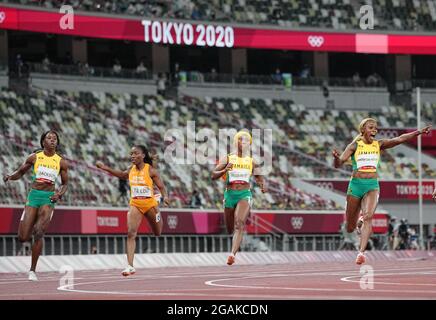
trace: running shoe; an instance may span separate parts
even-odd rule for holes
[[[231,265],[235,263],[235,257],[234,255],[230,255],[229,257],[228,255],[227,264],[230,265]]]
[[[359,252],[359,254],[357,256],[356,260],[356,264],[360,265],[365,263],[366,259],[365,255],[363,254],[365,253]]]
[[[38,279],[35,272],[33,271],[29,271],[28,276],[28,280],[33,281],[38,281]]]
[[[122,274],[123,276],[127,276],[135,274],[136,272],[135,268],[129,265],[126,269],[123,270]]]

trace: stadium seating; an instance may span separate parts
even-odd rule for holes
[[[308,27],[329,28],[342,30],[349,29],[359,29],[359,25],[361,16],[360,7],[369,1],[357,0],[263,0],[177,0],[173,1],[159,0],[123,0],[119,1],[109,0],[92,1],[88,0],[65,0],[61,4],[69,4],[79,10],[103,12],[107,13],[181,19],[213,21],[220,21],[257,24],[273,24],[285,27]],[[376,29],[393,30],[406,30],[419,31],[436,29],[436,0],[421,1],[417,0],[373,0],[368,3],[374,8],[375,24]],[[46,8],[58,8],[60,1],[50,0],[8,0],[7,2],[42,6]]]
[[[205,208],[222,208],[223,180],[211,181],[210,176],[212,165],[192,165],[175,164],[164,161],[165,133],[168,129],[179,129],[186,133],[186,123],[191,120],[195,121],[197,131],[203,128],[209,128],[216,132],[221,128],[231,127],[264,128],[273,129],[273,164],[271,173],[267,177],[270,193],[263,194],[255,187],[255,207],[299,209],[340,209],[342,205],[302,191],[293,186],[290,178],[347,178],[348,174],[331,167],[332,160],[331,151],[334,147],[341,149],[357,134],[356,128],[361,119],[369,115],[365,112],[353,112],[333,110],[313,110],[286,100],[215,98],[200,99],[188,97],[178,100],[168,100],[160,96],[136,96],[132,94],[113,94],[97,92],[84,92],[76,93],[38,89],[23,95],[4,88],[0,93],[0,124],[5,147],[0,157],[0,174],[11,172],[23,161],[25,156],[38,147],[38,139],[42,132],[51,128],[58,130],[61,134],[61,151],[70,161],[70,187],[65,200],[71,205],[126,205],[119,202],[118,181],[95,168],[95,162],[99,160],[118,168],[127,168],[129,164],[129,146],[139,142],[145,144],[160,157],[159,169],[177,208],[189,206],[192,190],[198,190]],[[393,157],[391,152],[384,152],[381,164],[380,177],[386,179],[398,178],[409,179],[417,178],[416,160],[401,156]],[[416,126],[414,113],[403,108],[385,106],[379,112],[368,114],[379,120],[380,127],[399,127]],[[22,203],[25,199],[28,178],[0,186],[0,203]],[[435,107],[425,103],[423,110],[424,117],[431,120],[434,116]],[[436,178],[436,172],[428,166],[424,166],[424,178]]]
[[[186,105],[185,101],[178,102],[164,99],[159,96],[116,95],[105,93],[73,93],[38,90],[28,94],[21,95],[3,88],[0,99],[1,126],[6,147],[0,159],[0,174],[10,173],[24,160],[26,155],[38,148],[37,142],[42,132],[51,128],[61,131],[61,152],[70,162],[70,187],[65,200],[69,205],[126,205],[118,202],[118,181],[95,168],[95,162],[99,160],[117,168],[127,168],[129,164],[129,147],[135,143],[144,143],[157,153],[162,160],[164,158],[162,141],[166,130],[170,128],[179,128],[183,130],[188,120],[195,120],[199,128],[208,126],[214,129],[219,129],[220,121],[211,126],[209,117],[198,109]],[[192,189],[200,190],[204,208],[222,207],[222,193],[224,186],[222,181],[212,182],[210,178],[211,167],[196,165],[192,166],[172,164],[161,161],[159,165],[163,179],[168,185],[175,206],[182,207],[189,205]],[[255,205],[259,206],[262,201],[262,208],[296,208],[313,209],[337,208],[341,206],[325,200],[316,195],[308,194],[292,186],[291,182],[284,179],[274,166],[275,172],[270,176],[272,193],[264,195],[256,188]],[[29,176],[27,178],[0,186],[0,203],[24,203]],[[200,105],[205,102],[196,100],[189,103]]]

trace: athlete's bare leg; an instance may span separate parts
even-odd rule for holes
[[[128,264],[133,267],[134,253],[135,253],[137,232],[143,218],[143,214],[134,206],[130,206],[130,209],[128,213],[127,220],[128,226],[127,249],[127,256]]]
[[[32,252],[31,267],[30,271],[35,271],[38,260],[42,250],[43,242],[43,237],[48,228],[52,215],[54,208],[48,205],[44,205],[39,208],[37,215],[37,219],[35,224],[33,228],[33,234],[34,242],[32,246]]]
[[[146,215],[147,220],[149,223],[155,236],[160,236],[162,231],[163,224],[159,210],[157,207],[153,207],[147,211],[145,217]]]
[[[224,211],[224,218],[228,234],[232,234],[234,230],[234,222],[235,208],[225,208]]]
[[[38,208],[37,208],[26,206],[19,224],[18,231],[18,238],[20,242],[26,242],[31,240],[31,237],[34,225],[36,221],[38,210]]]
[[[369,239],[372,233],[372,219],[374,215],[378,202],[379,190],[372,190],[367,193],[362,200],[363,224],[361,230],[360,252],[364,252],[366,248]]]
[[[346,219],[347,223],[346,227],[348,233],[354,232],[355,229],[357,225],[357,222],[361,208],[361,199],[353,196],[351,195],[347,195],[346,210]]]
[[[234,230],[232,246],[232,254],[235,255],[239,249],[242,239],[245,226],[246,220],[248,217],[250,210],[249,202],[246,200],[240,200],[237,205],[235,210],[234,219],[235,219],[234,224]]]

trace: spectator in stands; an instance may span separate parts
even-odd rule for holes
[[[218,75],[215,68],[213,68],[211,69],[210,80],[212,82],[216,82],[218,79]]]
[[[310,77],[310,69],[308,65],[306,63],[301,71],[300,76],[302,78],[306,78]]]
[[[50,61],[48,57],[48,55],[45,55],[44,59],[42,61],[42,71],[45,72],[49,73],[50,71]]]
[[[273,83],[278,84],[282,84],[282,76],[279,68],[276,68],[275,72],[272,76]]]
[[[38,259],[41,254],[43,245],[43,238],[52,218],[55,203],[60,200],[67,190],[68,180],[68,165],[65,159],[57,154],[60,142],[57,132],[50,130],[41,135],[40,144],[42,149],[30,154],[19,168],[11,174],[3,177],[5,183],[11,180],[19,180],[31,167],[33,172],[31,188],[28,195],[23,214],[20,220],[18,228],[18,237],[21,243],[30,241],[33,236],[31,267],[27,278],[32,281],[37,281],[38,279],[35,272]],[[60,174],[62,182],[61,186],[57,191],[55,183]]]
[[[402,250],[408,249],[409,247],[409,226],[407,222],[407,219],[401,219],[398,231],[400,241],[399,245],[397,249]]]
[[[80,71],[82,75],[87,76],[92,76],[94,73],[94,68],[90,67],[88,63],[87,62],[82,65],[82,69]]]
[[[15,63],[15,67],[16,73],[19,78],[21,78],[23,74],[24,63],[22,59],[21,54],[17,54],[16,56]]]
[[[146,76],[147,72],[147,68],[145,66],[143,61],[141,59],[141,61],[137,67],[136,70],[136,74],[142,78],[142,77]]]
[[[191,17],[192,20],[200,20],[201,18],[201,14],[197,6],[195,5],[194,5],[192,10]]]
[[[91,254],[97,254],[98,253],[97,248],[94,244],[91,248],[90,253]]]
[[[118,59],[116,59],[113,66],[113,70],[112,71],[113,75],[118,76],[121,74],[122,68],[122,67]]]
[[[157,83],[157,93],[160,95],[165,95],[166,89],[166,78],[164,73],[159,73]]]
[[[366,80],[366,84],[369,86],[378,86],[379,84],[379,78],[380,78],[378,74],[374,72],[374,73],[368,76]]]
[[[117,200],[118,204],[120,201],[121,200],[128,200],[128,193],[127,195],[128,188],[127,181],[124,179],[119,179],[118,190],[120,194]]]
[[[153,232],[156,236],[160,236],[163,224],[154,191],[154,186],[157,186],[161,194],[161,200],[167,207],[170,203],[167,192],[158,172],[153,166],[153,160],[150,153],[146,147],[142,145],[134,145],[131,149],[130,156],[132,165],[126,170],[120,170],[114,169],[106,165],[99,161],[95,164],[98,168],[120,179],[129,180],[131,191],[130,197],[129,210],[127,217],[128,225],[127,248],[127,255],[128,265],[122,272],[123,276],[133,275],[136,271],[133,265],[136,243],[137,232],[144,216],[145,216]]]
[[[190,203],[190,207],[193,208],[200,208],[202,205],[201,199],[198,191],[196,190],[194,190],[191,196]]]
[[[388,231],[388,248],[389,250],[393,250],[394,248],[394,237],[395,239],[394,231],[397,223],[396,222],[396,217],[392,217],[389,222]]]
[[[358,86],[362,83],[361,82],[360,76],[358,72],[354,73],[354,74],[352,78],[354,85],[354,86]]]

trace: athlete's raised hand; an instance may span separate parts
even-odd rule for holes
[[[104,162],[98,161],[96,163],[96,167],[100,169],[102,169],[106,166],[102,163]]]
[[[3,177],[3,181],[6,183],[9,181],[10,177],[10,175],[6,175]]]
[[[430,128],[431,130],[432,125],[427,125],[427,126],[420,130],[420,134],[429,134],[430,132]]]

